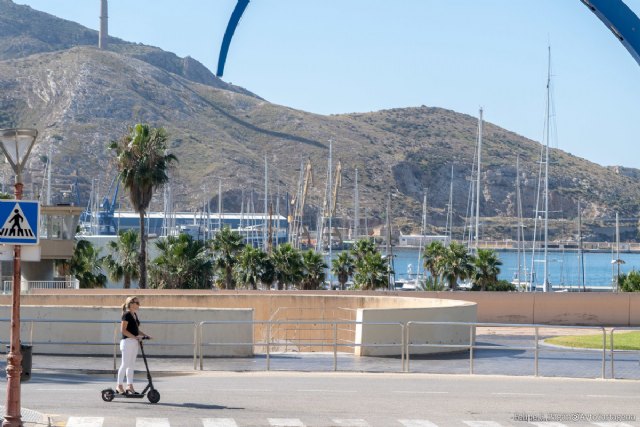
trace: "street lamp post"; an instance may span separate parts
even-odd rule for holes
[[[10,351],[7,357],[7,386],[6,413],[2,427],[19,427],[23,425],[21,420],[20,383],[22,356],[20,348],[20,317],[21,249],[21,245],[14,245],[12,300],[10,343]],[[34,129],[0,129],[0,141],[2,149],[15,174],[15,200],[21,200],[23,187],[21,174],[32,148],[35,143],[38,132]]]

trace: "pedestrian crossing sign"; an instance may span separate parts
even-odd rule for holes
[[[36,201],[10,200],[0,200],[0,238],[0,244],[27,245],[37,245],[39,242],[39,234],[38,230],[40,211],[40,204]]]

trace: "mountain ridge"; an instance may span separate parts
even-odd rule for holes
[[[319,115],[272,104],[249,91],[223,82],[193,58],[181,58],[160,49],[110,38],[109,50],[97,49],[97,32],[6,0],[0,1],[0,127],[35,126],[41,132],[29,165],[32,187],[42,181],[43,158],[52,146],[53,166],[59,176],[76,176],[80,197],[77,203],[85,206],[93,183],[104,196],[116,172],[106,143],[122,135],[128,126],[140,121],[168,129],[171,149],[181,161],[171,180],[176,205],[195,210],[208,203],[216,211],[218,181],[222,182],[225,212],[245,210],[252,194],[255,210],[262,211],[265,156],[269,167],[269,184],[275,209],[277,191],[283,215],[288,192],[292,200],[299,186],[300,165],[310,159],[314,168],[315,187],[311,187],[306,222],[313,229],[325,196],[329,139],[333,140],[334,166],[339,159],[343,164],[343,186],[338,191],[338,217],[335,223],[348,228],[353,215],[354,169],[358,167],[361,203],[372,226],[384,222],[387,194],[391,196],[394,224],[403,232],[416,232],[421,222],[423,194],[428,193],[430,232],[441,232],[445,224],[450,185],[453,181],[454,197],[453,206],[459,235],[463,227],[477,136],[477,118],[436,107],[397,108],[367,113]],[[550,209],[561,223],[553,232],[558,236],[572,236],[565,223],[577,216],[577,201],[581,200],[584,220],[593,238],[605,238],[610,229],[601,224],[619,213],[625,217],[635,217],[640,207],[640,170],[621,167],[605,167],[552,148]],[[483,238],[515,236],[516,154],[520,156],[524,212],[534,213],[541,145],[495,125],[484,122],[481,215],[487,218]],[[636,223],[623,228],[623,237],[637,239]],[[162,210],[160,193],[151,208]],[[23,21],[38,23],[32,26],[17,25]]]

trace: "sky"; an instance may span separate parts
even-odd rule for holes
[[[640,141],[640,66],[600,20],[578,0],[251,0],[237,29],[229,50],[223,80],[247,89],[273,103],[319,114],[334,114],[419,106],[440,107],[475,116],[481,106],[485,120],[531,139],[543,142],[549,45],[551,49],[553,123],[556,127],[549,144],[601,165],[618,165],[640,168],[640,158],[634,149]],[[133,42],[138,42],[197,59],[215,73],[221,41],[236,0],[109,0],[109,35]],[[99,26],[100,0],[13,0],[97,30]],[[640,17],[640,0],[624,0],[627,5]]]

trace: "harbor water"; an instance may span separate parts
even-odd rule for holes
[[[549,283],[554,287],[570,288],[578,289],[582,287],[582,281],[580,273],[580,259],[577,251],[554,251],[548,253],[548,271]],[[618,264],[612,263],[616,258],[615,254],[599,252],[586,252],[582,254],[584,269],[584,284],[586,288],[595,289],[611,289],[618,272]],[[422,275],[424,271],[418,248],[393,248],[394,266],[396,280],[407,280],[415,278],[418,273]],[[522,281],[530,277],[529,273],[533,268],[536,285],[541,286],[544,275],[544,264],[542,254],[536,253],[534,262],[530,252],[520,255]],[[502,263],[499,279],[510,281],[515,279],[518,269],[518,254],[513,251],[496,251]],[[620,253],[620,259],[624,262],[619,265],[621,274],[640,269],[640,253]],[[333,252],[334,258],[337,252]]]

